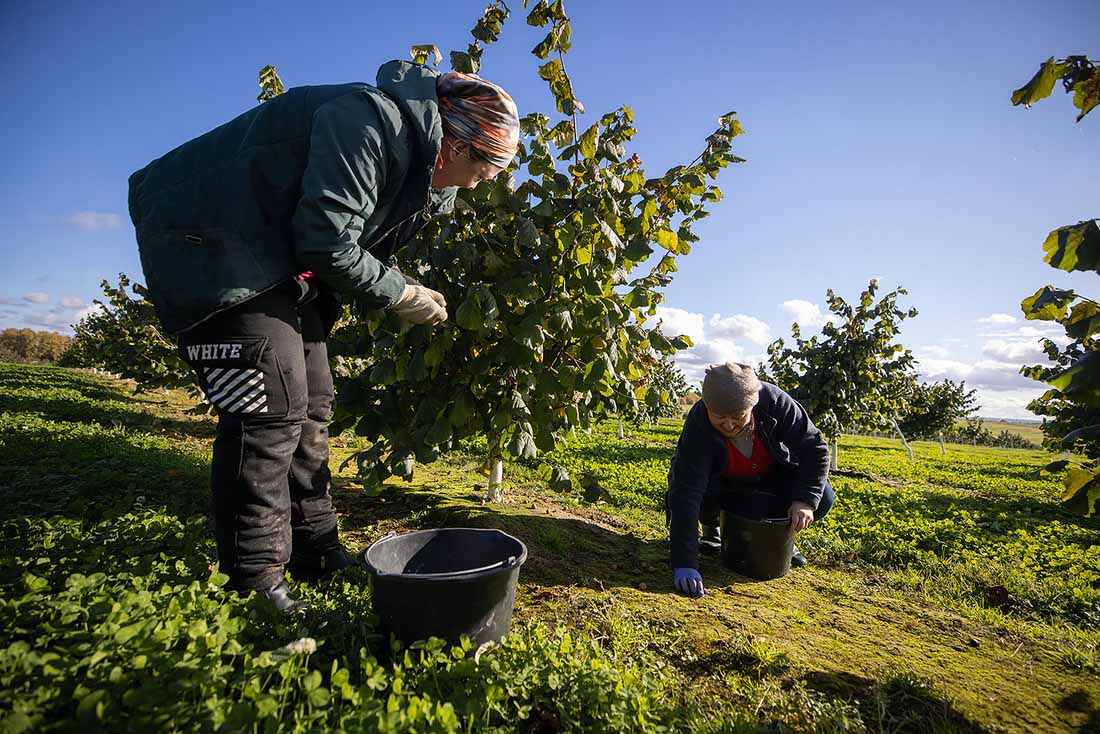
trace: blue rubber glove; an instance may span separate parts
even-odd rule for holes
[[[696,569],[690,568],[676,568],[674,571],[674,587],[683,594],[693,597],[700,597],[705,595],[702,577]]]

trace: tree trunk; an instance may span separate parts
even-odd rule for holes
[[[839,470],[839,454],[838,435],[833,435],[833,445],[831,455],[831,470]]]
[[[503,501],[504,497],[503,482],[503,465],[502,458],[498,456],[490,456],[489,464],[490,470],[485,501],[490,502],[498,502]]]
[[[943,436],[942,432],[938,435],[941,448],[941,452],[943,456],[947,455]]]
[[[897,423],[896,418],[892,418],[892,422],[895,430],[900,438],[908,454],[910,460],[912,461],[914,458],[913,452],[903,433]]]
[[[623,420],[621,414],[618,417],[618,432],[617,436],[619,440],[624,440],[624,433]]]

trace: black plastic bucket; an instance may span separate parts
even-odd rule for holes
[[[527,557],[527,547],[518,539],[498,530],[463,528],[446,528],[387,536],[371,545],[363,554],[371,577],[372,606],[381,621],[382,631],[388,641],[391,634],[406,644],[431,637],[439,637],[454,643],[464,634],[475,644],[499,640],[509,631],[519,570]]]
[[[738,572],[758,580],[767,580],[782,577],[790,571],[795,535],[790,530],[788,518],[754,520],[723,511],[720,515],[722,547],[721,555],[724,565]]]

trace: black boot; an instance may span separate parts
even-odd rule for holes
[[[307,603],[293,598],[289,588],[285,580],[282,580],[274,587],[268,590],[257,592],[262,596],[269,600],[279,611],[288,614],[305,610],[310,606]]]
[[[287,565],[287,569],[295,579],[313,583],[321,580],[340,570],[351,567],[366,568],[361,557],[351,554],[342,545],[322,554],[292,552],[290,561]]]
[[[806,558],[798,548],[797,546],[794,546],[792,555],[791,564],[791,568],[800,568],[807,565],[808,562]]]
[[[719,526],[713,525],[701,524],[701,534],[699,540],[699,549],[701,553],[715,555],[721,552],[721,539]]]

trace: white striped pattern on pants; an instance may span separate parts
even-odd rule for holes
[[[207,401],[224,411],[236,413],[268,413],[266,394],[261,370],[256,368],[217,368],[203,367],[205,394]]]

